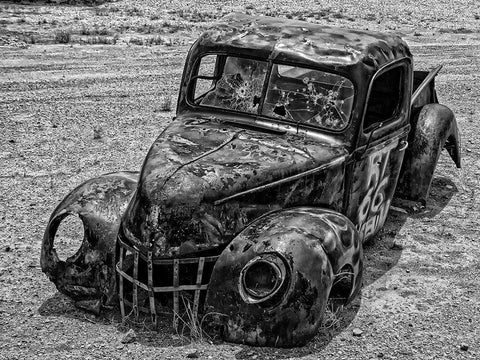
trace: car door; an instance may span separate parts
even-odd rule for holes
[[[370,86],[364,118],[358,139],[358,145],[353,157],[353,162],[350,168],[350,183],[347,191],[346,214],[356,225],[364,241],[375,235],[385,222],[400,171],[405,150],[408,144],[407,139],[409,128],[409,118],[411,85],[411,64],[405,60],[396,62],[380,70],[374,77]]]

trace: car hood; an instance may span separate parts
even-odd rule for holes
[[[299,178],[328,168],[334,165],[338,167],[343,161],[347,152],[343,147],[329,145],[303,136],[279,133],[260,129],[250,130],[224,122],[186,118],[174,120],[156,140],[149,151],[142,168],[137,190],[124,215],[122,229],[126,238],[141,248],[155,248],[156,255],[172,256],[179,251],[183,253],[226,242],[256,216],[267,211],[298,204],[298,197],[282,192],[281,187],[305,188],[298,184]]]

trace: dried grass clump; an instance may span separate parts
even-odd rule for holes
[[[159,105],[157,109],[157,111],[167,112],[172,110],[172,100],[171,96],[167,95],[166,96],[162,96],[160,99]]]

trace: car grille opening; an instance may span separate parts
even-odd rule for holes
[[[176,330],[180,319],[187,311],[189,316],[197,317],[202,310],[211,275],[216,261],[223,248],[217,250],[218,254],[206,256],[173,258],[156,258],[152,251],[142,252],[133,246],[127,244],[118,237],[117,242],[117,262],[116,267],[121,315],[125,319],[129,309],[137,318],[140,312],[149,313],[155,326],[157,326],[157,314],[169,312],[173,314],[173,325]]]

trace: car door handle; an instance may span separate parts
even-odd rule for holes
[[[401,152],[407,149],[408,145],[408,141],[404,140],[402,140],[399,145],[398,151]]]

